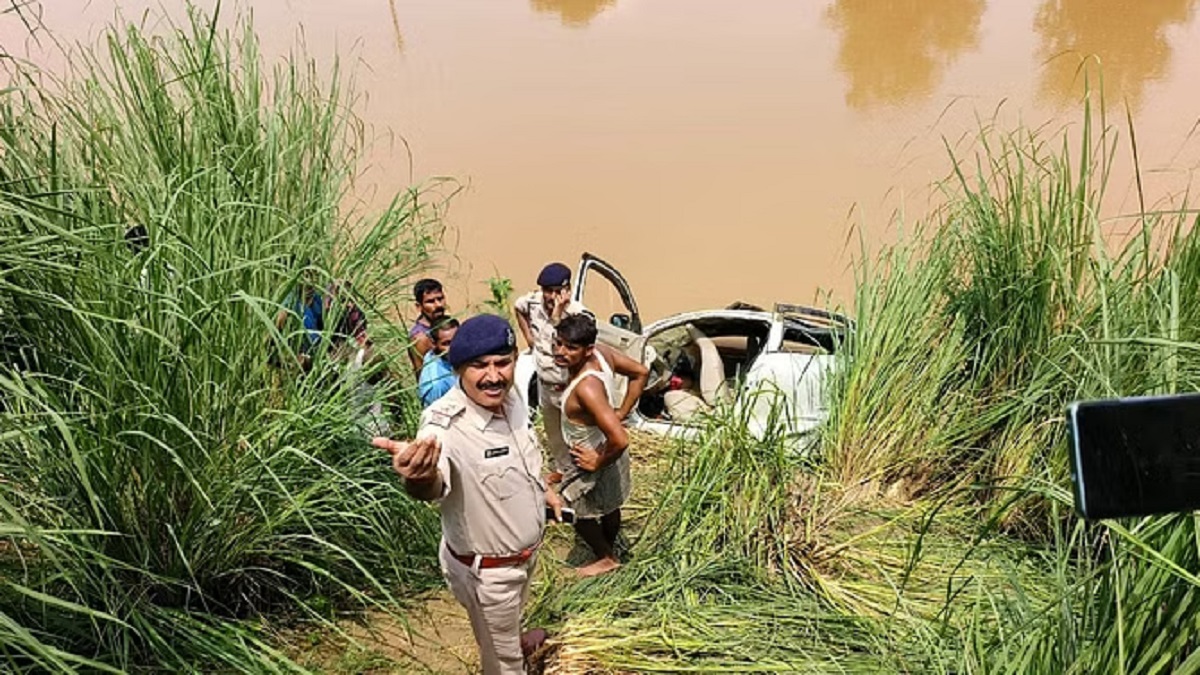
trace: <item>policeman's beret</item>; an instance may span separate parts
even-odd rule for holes
[[[480,314],[464,320],[452,340],[446,356],[447,361],[453,368],[483,356],[495,354],[507,354],[515,349],[516,341],[513,329],[505,319],[492,314]]]
[[[537,279],[537,285],[545,287],[556,287],[565,285],[571,282],[571,271],[567,266],[561,263],[556,262],[547,265],[542,269]]]

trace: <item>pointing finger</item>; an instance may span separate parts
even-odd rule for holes
[[[410,444],[403,442],[394,440],[384,437],[375,437],[372,441],[372,445],[378,448],[386,451],[393,455],[404,451]]]

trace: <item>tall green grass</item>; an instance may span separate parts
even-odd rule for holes
[[[826,455],[841,483],[872,476],[881,494],[897,482],[916,479],[911,509],[932,501],[981,508],[977,542],[1011,541],[1028,547],[1020,567],[1009,566],[1007,590],[945,591],[938,632],[925,638],[947,653],[946,667],[969,672],[1156,672],[1195,669],[1196,541],[1191,517],[1149,518],[1139,522],[1086,525],[1071,515],[1064,409],[1074,399],[1197,390],[1198,353],[1190,349],[1200,297],[1183,292],[1197,284],[1195,219],[1181,205],[1177,211],[1133,214],[1133,236],[1116,241],[1101,211],[1108,172],[1121,147],[1116,129],[1087,109],[1077,138],[1043,137],[1023,129],[1008,135],[985,131],[970,158],[954,158],[949,204],[927,236],[889,250],[885,272],[863,277],[858,287],[858,325],[832,393],[836,415],[826,430]],[[978,547],[961,552],[962,567],[980,558]],[[913,551],[907,568],[917,570],[926,551]],[[1033,563],[1034,573],[1019,573]]]
[[[610,580],[579,584],[558,598],[567,660],[589,654],[585,665],[612,669],[841,671],[851,668],[896,672],[1143,673],[1200,671],[1197,600],[1200,577],[1200,541],[1194,516],[1155,517],[1129,522],[1083,523],[1072,514],[1064,410],[1072,399],[1200,390],[1200,260],[1194,215],[1185,209],[1132,215],[1133,236],[1115,240],[1101,208],[1110,168],[1123,147],[1118,130],[1086,107],[1083,121],[1069,135],[984,129],[971,149],[952,153],[946,207],[913,229],[916,233],[857,266],[854,325],[829,384],[830,414],[811,467],[789,461],[780,443],[709,430],[696,447],[680,449],[651,519],[628,564]],[[793,632],[772,619],[803,613],[813,633]],[[713,636],[723,616],[749,652]]]
[[[876,617],[853,617],[835,611],[811,594],[799,593],[787,583],[790,546],[802,546],[799,523],[790,522],[789,506],[797,495],[799,460],[788,452],[793,445],[782,435],[751,433],[747,407],[729,408],[711,417],[697,440],[670,444],[661,474],[634,478],[655,481],[649,512],[639,526],[628,558],[619,572],[572,585],[562,578],[551,578],[538,601],[531,622],[559,623],[556,672],[876,672],[886,669],[889,657],[881,643],[882,630]]]
[[[188,22],[150,36],[135,24],[108,29],[97,45],[71,49],[66,72],[55,76],[10,63],[11,86],[0,99],[0,665],[9,671],[217,670],[243,672],[294,670],[263,631],[281,617],[331,620],[340,609],[372,605],[394,613],[407,591],[433,583],[437,523],[431,511],[408,500],[365,439],[368,407],[408,396],[388,374],[389,353],[403,358],[401,344],[389,344],[384,302],[425,259],[438,237],[437,216],[418,189],[402,193],[376,217],[345,208],[363,135],[343,73],[322,71],[299,55],[266,70],[248,20],[225,30],[215,18],[192,11]],[[366,310],[383,358],[359,372],[336,353],[318,347],[307,375],[294,364],[303,331],[294,311],[279,332],[273,319],[304,282],[322,289],[336,279],[352,283],[326,316],[326,344],[349,296]],[[135,224],[146,228],[146,246],[130,246],[125,233]],[[362,386],[383,376],[374,391]]]

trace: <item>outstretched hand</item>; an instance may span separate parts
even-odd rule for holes
[[[435,480],[438,476],[437,464],[440,458],[440,443],[435,437],[426,437],[409,442],[392,440],[384,437],[375,437],[372,442],[375,447],[385,450],[391,454],[393,469],[407,481],[418,483],[426,483]]]

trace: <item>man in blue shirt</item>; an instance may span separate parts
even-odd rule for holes
[[[418,383],[418,393],[423,407],[428,407],[453,388],[456,378],[452,368],[444,357],[459,326],[458,319],[450,318],[437,325],[429,331],[434,346],[424,355]]]
[[[410,328],[409,335],[411,342],[409,354],[415,373],[419,373],[423,364],[423,359],[433,348],[431,331],[433,327],[443,322],[447,317],[445,296],[442,284],[436,279],[426,278],[418,281],[414,286],[414,296],[419,315]]]
[[[276,329],[282,332],[290,316],[295,315],[301,318],[303,329],[303,336],[300,340],[299,349],[296,355],[298,363],[306,373],[311,366],[314,347],[320,344],[324,327],[324,310],[325,298],[314,282],[314,273],[306,268],[300,278],[298,288],[293,289],[284,300],[284,308],[277,313],[275,323]]]

